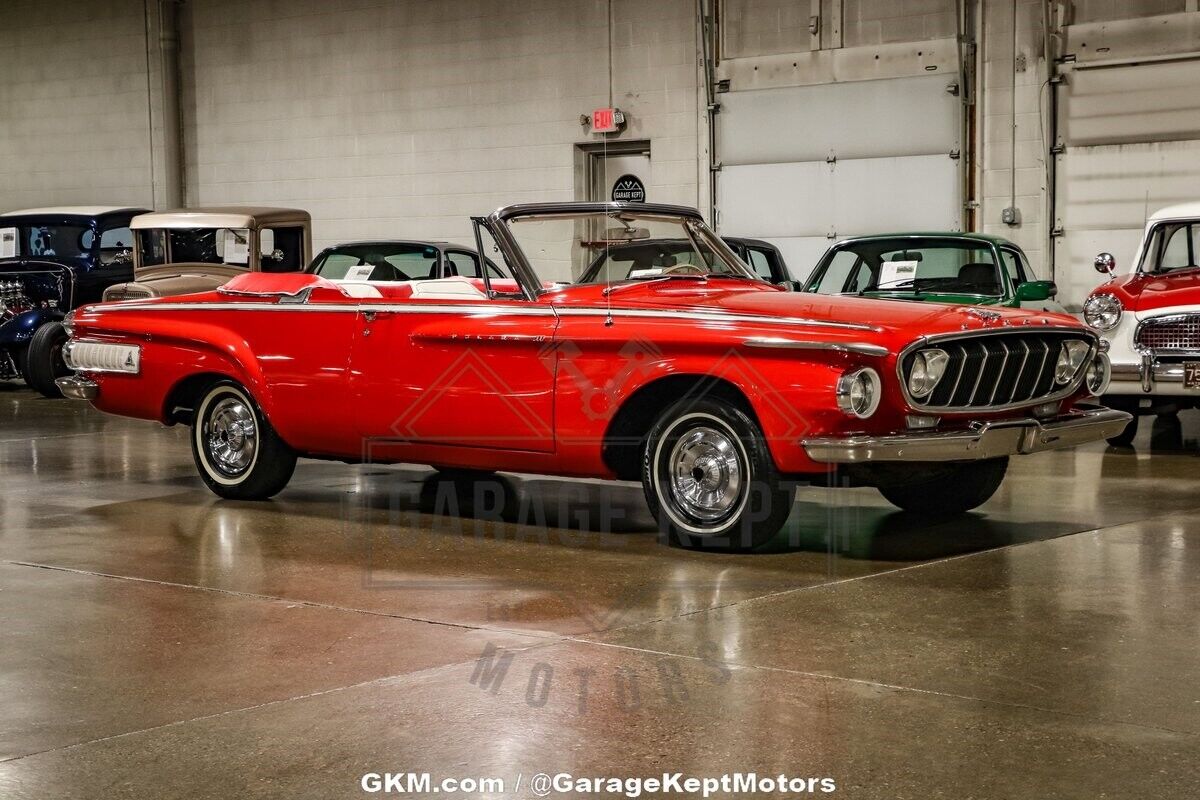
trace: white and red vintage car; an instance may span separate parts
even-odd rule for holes
[[[1084,320],[1100,334],[1112,363],[1112,381],[1103,398],[1103,404],[1135,414],[1124,431],[1108,440],[1114,445],[1128,445],[1137,433],[1137,414],[1168,413],[1200,404],[1200,203],[1187,203],[1162,209],[1149,217],[1141,243],[1132,262],[1119,271],[1115,260],[1110,253],[1102,253],[1095,259],[1096,270],[1109,276],[1109,281],[1094,289],[1083,305]]]
[[[263,499],[285,488],[299,456],[348,461],[409,462],[456,470],[522,472],[641,481],[659,525],[679,542],[751,547],[772,538],[790,512],[795,482],[830,480],[873,486],[902,508],[938,513],[961,512],[984,503],[1001,484],[1010,456],[1104,439],[1125,428],[1128,414],[1083,404],[1106,388],[1109,365],[1093,332],[1070,317],[1042,312],[892,302],[791,292],[759,279],[692,209],[664,205],[559,203],[513,206],[474,220],[475,248],[498,267],[466,276],[420,280],[370,280],[378,265],[365,263],[336,282],[317,275],[246,274],[213,291],[188,296],[88,306],[73,314],[65,357],[77,374],[59,382],[65,393],[111,413],[190,426],[198,473],[213,491],[226,498]],[[601,251],[612,249],[603,269],[574,281]],[[670,241],[670,249],[626,245]]]

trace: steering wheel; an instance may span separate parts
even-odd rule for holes
[[[693,264],[687,263],[681,263],[662,269],[659,275],[669,275],[673,274],[688,275],[706,275],[707,271]]]

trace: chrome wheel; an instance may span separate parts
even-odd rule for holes
[[[258,446],[257,426],[253,410],[239,397],[225,397],[215,403],[207,416],[202,436],[210,463],[221,472],[231,477],[240,475],[253,465]]]
[[[738,506],[746,483],[744,466],[739,459],[739,448],[726,432],[707,426],[700,426],[687,431],[674,444],[668,460],[671,495],[680,510],[697,521],[711,524],[723,520]]]

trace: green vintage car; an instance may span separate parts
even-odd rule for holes
[[[855,295],[884,299],[979,305],[996,305],[1062,312],[1066,310],[1054,300],[1057,290],[1054,282],[1040,280],[1034,275],[1022,250],[1014,243],[1001,237],[976,233],[910,233],[860,236],[839,241],[826,251],[803,287],[803,291],[826,294]]]

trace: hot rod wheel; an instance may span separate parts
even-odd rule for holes
[[[735,550],[752,550],[773,538],[787,519],[794,501],[794,489],[784,486],[757,423],[735,404],[720,398],[684,399],[665,411],[648,433],[643,453],[642,482],[647,501],[661,531],[673,542],[688,547],[712,547]]]
[[[70,372],[63,359],[62,349],[68,338],[62,322],[51,322],[41,326],[34,334],[25,353],[25,379],[30,386],[46,398],[61,398],[62,394],[55,382],[59,378],[68,376]]]

